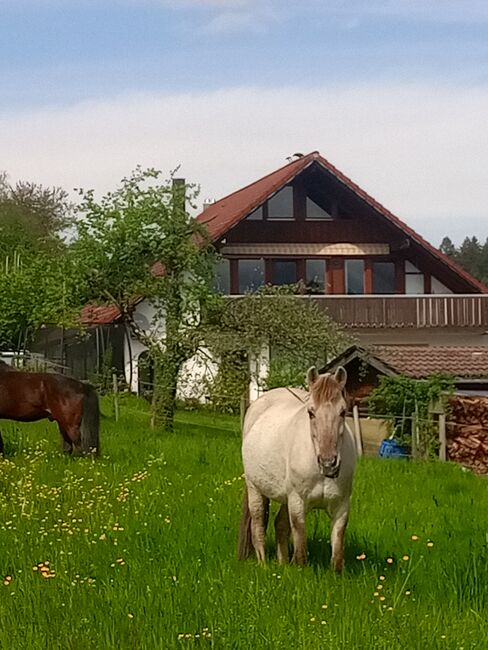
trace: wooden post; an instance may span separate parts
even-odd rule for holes
[[[361,432],[361,428],[359,414],[359,410],[357,405],[354,405],[352,410],[353,414],[354,424],[354,428],[356,444],[357,452],[359,456],[363,456],[363,449]]]
[[[445,413],[440,413],[438,423],[439,421],[439,439],[440,443],[439,452],[439,458],[442,462],[447,460],[447,453],[446,430],[446,418]]]
[[[417,414],[417,410],[412,417],[411,424],[411,445],[412,457],[417,460],[418,456],[418,437]]]
[[[248,408],[250,403],[249,396],[249,391],[247,390],[245,394],[241,397],[240,410],[240,422],[241,432],[242,434],[244,423],[244,419]]]
[[[117,374],[113,372],[112,376],[113,384],[113,395],[114,411],[115,421],[118,422],[119,418],[119,406],[118,385]]]

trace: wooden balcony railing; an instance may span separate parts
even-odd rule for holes
[[[316,301],[321,307],[325,308],[333,319],[349,328],[488,328],[488,295],[476,294],[462,295],[450,294],[444,295],[347,296],[308,296],[303,298]]]
[[[482,328],[488,329],[488,294],[450,294],[446,295],[366,295],[355,296],[343,295],[297,295],[295,299],[315,302],[322,308],[327,310],[331,317],[345,327],[358,329],[391,328]]]

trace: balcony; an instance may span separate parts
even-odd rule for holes
[[[451,294],[447,295],[403,295],[381,296],[368,295],[354,296],[339,295],[305,296],[298,298],[317,302],[320,307],[326,309],[332,318],[347,328],[361,329],[390,328],[412,328],[416,329],[433,328],[488,328],[488,294]]]
[[[455,329],[481,329],[488,330],[488,294],[439,294],[431,295],[295,295],[296,299],[319,304],[320,308],[326,309],[331,317],[346,328],[371,330],[389,328],[432,329],[436,328]],[[238,295],[228,296],[233,299],[240,299]]]

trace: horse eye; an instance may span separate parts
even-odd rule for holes
[[[311,419],[315,418],[315,413],[312,409],[308,409],[308,413],[310,418]]]
[[[340,417],[344,418],[346,415],[346,410],[345,408],[341,410]]]

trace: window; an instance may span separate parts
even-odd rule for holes
[[[297,270],[296,261],[292,260],[274,260],[272,268],[272,284],[277,285],[285,285],[297,283]]]
[[[213,289],[216,293],[225,294],[230,294],[230,264],[228,259],[221,259],[216,266],[214,274]]]
[[[293,205],[293,190],[292,186],[285,186],[285,187],[270,199],[269,199],[267,204],[268,210],[268,219],[287,220],[293,220],[294,216]]]
[[[424,294],[424,274],[414,265],[411,262],[407,261],[405,263],[405,294]]]
[[[238,281],[239,293],[241,294],[254,291],[264,284],[264,259],[246,259],[244,260],[238,260]]]
[[[309,197],[307,197],[306,202],[306,220],[328,220],[332,219],[332,217],[327,210],[322,207]]]
[[[263,218],[263,208],[264,207],[260,206],[254,210],[247,218],[247,220],[262,220]]]
[[[364,260],[358,259],[350,259],[345,261],[345,283],[346,293],[350,295],[359,295],[364,294]]]
[[[436,278],[432,276],[431,279],[431,290],[432,294],[450,294],[453,292],[449,289],[441,282]]]
[[[305,262],[305,275],[306,273],[305,281],[307,289],[309,293],[324,293],[326,286],[326,261],[318,259],[307,259]]]
[[[373,262],[373,294],[395,294],[395,264],[392,262]]]

